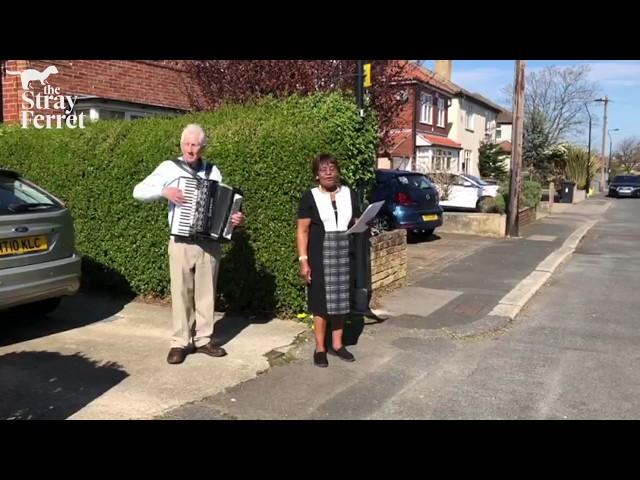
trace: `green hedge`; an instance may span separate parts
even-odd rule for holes
[[[539,182],[528,180],[521,182],[520,199],[520,209],[535,207],[540,203],[542,191],[542,188]],[[503,180],[500,185],[496,199],[496,206],[499,213],[505,213],[508,205],[509,198],[510,184],[510,180]]]
[[[268,99],[249,105],[228,106],[211,113],[201,113],[168,119],[150,118],[133,121],[104,121],[89,125],[84,129],[43,130],[12,128],[0,128],[0,165],[17,170],[67,202],[75,219],[77,246],[84,258],[83,269],[85,282],[145,295],[166,296],[169,291],[167,248],[168,231],[166,202],[143,204],[132,199],[133,188],[161,162],[180,155],[179,135],[187,123],[195,122],[202,125],[209,137],[209,145],[204,157],[212,160],[221,170],[224,182],[243,190],[245,199],[246,228],[238,230],[233,242],[226,244],[219,285],[219,307],[245,311],[289,313],[303,310],[306,303],[304,289],[298,281],[295,241],[296,208],[301,193],[313,184],[309,161],[317,152],[333,152],[341,162],[344,183],[351,186],[369,184],[373,177],[377,138],[375,118],[360,118],[354,100],[338,93],[278,100]]]

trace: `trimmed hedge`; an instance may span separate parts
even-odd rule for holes
[[[521,182],[520,197],[520,209],[537,207],[541,200],[542,188],[539,182],[528,180]],[[501,181],[496,198],[496,206],[499,213],[505,213],[508,206],[510,186],[510,182],[508,179]]]
[[[333,152],[341,162],[343,182],[351,186],[369,185],[374,176],[374,163],[377,139],[375,119],[371,116],[360,118],[354,100],[339,93],[302,97],[294,96],[284,100],[268,99],[248,105],[226,106],[214,112],[193,114],[171,119],[150,118],[133,121],[103,121],[88,125],[85,129],[40,130],[5,127],[0,130],[0,166],[15,169],[68,203],[75,220],[77,246],[83,257],[83,273],[85,282],[115,289],[125,289],[138,294],[164,296],[169,292],[167,245],[169,231],[166,202],[138,203],[132,197],[133,187],[163,161],[180,156],[180,133],[187,123],[200,123],[207,133],[210,144],[203,155],[220,168],[225,183],[240,188],[245,198],[243,209],[247,217],[246,228],[236,230],[233,242],[226,244],[219,283],[219,308],[257,312],[291,313],[305,309],[305,292],[299,281],[295,236],[296,210],[301,193],[312,185],[311,158],[318,152]]]

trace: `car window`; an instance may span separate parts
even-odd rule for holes
[[[450,182],[454,185],[460,186],[464,186],[465,182],[469,182],[470,181],[464,178],[465,177],[457,176],[458,175],[454,176],[452,181]]]
[[[423,175],[398,175],[396,178],[399,183],[404,186],[411,189],[427,189],[432,188],[432,183]]]
[[[19,179],[4,176],[0,176],[0,214],[6,214],[23,213],[27,211],[32,212],[40,209],[47,210],[53,208],[59,208],[60,206],[54,199],[37,189]]]
[[[640,184],[640,176],[616,176],[614,180],[614,183],[635,183]]]
[[[478,177],[477,177],[473,175],[465,174],[465,178],[466,177],[473,182],[481,186],[485,186],[489,185],[488,183]]]

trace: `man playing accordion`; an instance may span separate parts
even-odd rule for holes
[[[173,331],[170,350],[167,359],[168,364],[181,364],[188,354],[194,351],[216,357],[225,356],[226,352],[222,347],[215,345],[212,338],[214,323],[215,294],[221,256],[221,248],[218,242],[208,238],[170,236],[168,249],[170,269]],[[164,161],[146,178],[134,188],[133,195],[135,199],[144,202],[167,199],[169,207],[169,219],[170,225],[174,209],[183,205],[185,201],[184,192],[176,186],[180,177],[189,176],[222,182],[222,177],[218,168],[200,157],[206,145],[206,134],[199,125],[191,124],[182,131],[181,142],[182,156],[175,160]],[[235,226],[242,224],[246,218],[239,212],[231,215],[231,223]]]

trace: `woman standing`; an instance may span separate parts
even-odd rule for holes
[[[312,171],[318,185],[302,195],[299,206],[297,226],[297,246],[302,280],[308,284],[308,307],[314,318],[316,348],[314,354],[314,364],[320,367],[328,367],[325,339],[327,323],[330,323],[332,344],[329,353],[335,355],[343,360],[352,362],[356,358],[343,346],[342,339],[345,320],[351,309],[351,276],[349,238],[346,232],[358,216],[356,197],[350,189],[340,184],[340,169],[336,157],[329,154],[319,154],[312,161]]]

